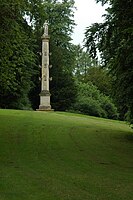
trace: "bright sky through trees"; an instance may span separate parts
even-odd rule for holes
[[[102,15],[105,14],[106,11],[105,10],[106,7],[102,7],[100,3],[96,4],[96,1],[94,0],[75,0],[75,5],[77,9],[75,12],[75,16],[74,18],[77,25],[75,28],[73,36],[72,35],[73,41],[71,41],[75,44],[82,44],[82,42],[84,38],[84,34],[86,27],[90,26],[93,23],[98,22],[98,23],[103,21]]]

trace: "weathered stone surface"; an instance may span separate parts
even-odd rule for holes
[[[41,96],[40,101],[40,105],[43,106],[50,106],[50,96]]]
[[[48,34],[48,24],[46,21],[44,24],[44,33],[41,38],[42,38],[42,65],[41,70],[42,68],[41,81],[41,91],[39,95],[40,95],[40,102],[39,109],[36,110],[40,111],[48,111],[52,110],[51,108],[50,101],[50,97],[51,95],[49,91],[49,79],[50,81],[49,76],[49,40],[50,38]]]
[[[51,96],[50,92],[48,90],[45,90],[41,91],[42,92],[38,95],[41,96]]]

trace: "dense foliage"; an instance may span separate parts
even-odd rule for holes
[[[112,96],[112,79],[109,73],[109,70],[106,69],[101,67],[100,63],[95,59],[91,58],[88,52],[86,52],[84,48],[83,48],[79,45],[75,46],[74,45],[75,53],[75,62],[73,70],[73,73],[76,80],[83,83],[92,82],[100,91],[102,93],[108,96]]]
[[[0,13],[1,17],[0,22],[0,50],[0,100],[0,106],[6,108],[22,108],[29,104],[28,96],[28,92],[29,92],[32,85],[31,78],[34,72],[33,68],[35,61],[35,56],[33,51],[32,38],[32,34],[31,30],[23,16],[22,10],[24,9],[24,5],[22,1],[8,1],[2,0],[0,4]]]
[[[75,56],[75,61],[73,71],[75,78],[79,81],[83,82],[87,82],[88,70],[89,69],[95,66],[97,66],[96,60],[91,58],[89,54],[84,50],[84,48],[79,45],[72,47],[74,48]]]
[[[1,19],[0,23],[1,27],[0,34],[1,41],[0,44],[1,48],[0,51],[0,81],[0,107],[7,108],[17,108],[19,109],[30,108],[30,103],[33,109],[38,108],[39,102],[40,85],[39,80],[39,63],[41,66],[41,56],[38,54],[41,50],[41,36],[43,33],[43,24],[45,20],[49,21],[50,47],[52,54],[50,59],[53,66],[51,73],[53,77],[53,82],[51,83],[52,103],[55,109],[64,110],[69,107],[75,98],[75,87],[72,72],[72,66],[74,61],[73,56],[73,52],[71,46],[71,35],[74,25],[73,16],[74,0],[63,0],[61,3],[57,0],[38,0],[40,1],[32,0],[17,0],[1,1],[0,5]]]
[[[113,77],[114,83],[114,94],[118,104],[122,117],[128,111],[130,114],[130,118],[133,118],[133,60],[133,52],[132,48],[133,44],[133,17],[132,19],[133,13],[133,1],[129,0],[97,0],[97,2],[102,2],[102,4],[108,3],[109,5],[108,9],[106,14],[104,23],[96,23],[89,27],[85,33],[86,39],[86,46],[91,56],[96,57],[96,53],[97,49],[99,49],[103,63],[110,71]]]
[[[78,93],[77,97],[76,102],[73,106],[73,110],[77,112],[81,112],[81,113],[90,115],[94,116],[107,118],[112,119],[116,119],[118,118],[118,114],[116,106],[114,104],[111,99],[107,96],[101,93],[96,86],[94,86],[91,82],[85,83],[83,83],[79,82],[78,84],[77,82],[78,88]]]

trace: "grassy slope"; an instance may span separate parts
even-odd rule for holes
[[[26,111],[0,110],[0,157],[1,161],[0,166],[0,200],[133,200],[133,142],[132,131],[127,125],[122,122],[109,120],[66,113],[52,113]]]

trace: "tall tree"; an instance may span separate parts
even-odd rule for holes
[[[51,98],[53,107],[59,110],[64,110],[68,108],[74,100],[76,92],[75,91],[74,79],[73,78],[72,69],[74,61],[74,55],[72,46],[71,41],[71,35],[73,30],[74,24],[73,16],[74,0],[64,0],[61,2],[56,0],[52,0],[38,1],[38,3],[34,0],[30,0],[32,5],[31,14],[31,22],[34,28],[34,33],[36,37],[37,41],[38,50],[36,51],[41,51],[41,37],[43,29],[43,24],[45,20],[48,20],[49,24],[50,46],[50,51],[53,53],[50,57],[50,61],[53,67],[50,71],[53,80],[50,85],[50,90],[52,94]],[[38,96],[40,89],[38,84],[38,86]],[[30,99],[38,98],[34,96],[35,97]],[[38,82],[38,79],[35,80]]]
[[[75,61],[73,71],[75,78],[79,80],[77,81],[87,82],[88,70],[88,69],[97,65],[97,63],[95,59],[92,59],[88,53],[88,52],[85,51],[84,48],[79,45],[74,45],[75,59]]]
[[[88,67],[86,80],[87,82],[90,81],[94,84],[93,85],[97,86],[97,87],[100,91],[102,93],[106,95],[111,97],[112,95],[112,79],[108,72],[108,70],[103,68],[100,66],[96,65],[96,66],[89,68]]]
[[[100,24],[96,23],[89,27],[85,33],[86,41],[86,46],[88,50],[93,57],[96,57],[96,49],[98,48],[101,54],[102,60],[105,65],[111,72],[113,76],[115,88],[114,91],[116,99],[120,106],[121,112],[125,112],[123,114],[128,110],[131,115],[130,117],[133,118],[133,81],[132,83],[133,77],[133,52],[132,48],[133,44],[133,17],[132,19],[133,13],[133,1],[129,0],[97,0],[97,2],[102,2],[102,4],[109,3],[109,6],[107,10],[107,14],[105,16],[105,22]]]
[[[0,30],[0,39],[1,37],[0,44],[1,48],[0,49],[0,101],[0,107],[13,108],[20,108],[29,106],[28,93],[31,87],[32,82],[31,81],[31,77],[33,73],[33,67],[35,58],[32,47],[32,41],[30,38],[31,34],[31,30],[24,18],[24,14],[26,10],[25,7],[25,1],[21,0],[11,0],[7,1],[5,0],[1,0],[0,5],[0,13],[1,17],[0,22],[1,29]]]

